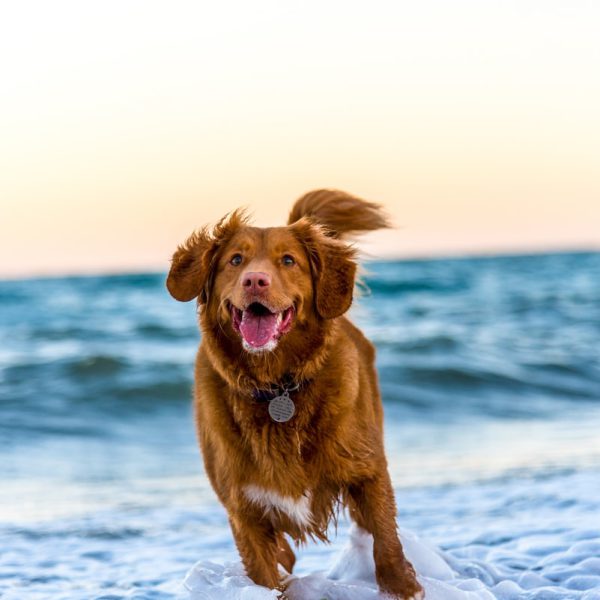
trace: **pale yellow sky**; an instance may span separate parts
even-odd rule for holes
[[[373,236],[367,248],[375,254],[399,256],[600,247],[600,6],[599,2],[427,0],[416,2],[287,2],[283,1],[165,2],[106,0],[99,2],[5,2],[0,13],[0,276],[155,268],[166,268],[174,246],[194,229],[243,204],[251,207],[261,225],[282,224],[294,198],[315,187],[336,187],[384,203],[401,229]]]

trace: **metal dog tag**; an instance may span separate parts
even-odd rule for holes
[[[274,421],[280,423],[289,421],[293,416],[295,412],[295,404],[291,399],[287,390],[285,390],[282,395],[277,396],[270,400],[268,407],[269,414]]]

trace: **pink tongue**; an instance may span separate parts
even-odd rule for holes
[[[271,314],[264,316],[258,316],[249,311],[244,311],[240,325],[240,331],[245,341],[253,347],[262,347],[275,336],[277,329],[277,314]]]

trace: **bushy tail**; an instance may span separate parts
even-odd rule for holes
[[[288,221],[289,225],[304,217],[308,217],[313,221],[323,226],[328,235],[335,238],[344,238],[358,233],[391,227],[389,220],[382,208],[379,204],[366,201],[339,190],[320,189],[307,193],[298,199],[291,210]]]

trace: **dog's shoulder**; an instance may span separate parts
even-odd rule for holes
[[[358,352],[360,360],[368,364],[372,364],[374,362],[376,353],[374,345],[370,342],[361,330],[346,317],[342,317],[340,320],[340,331],[343,337],[349,342],[353,344]]]

